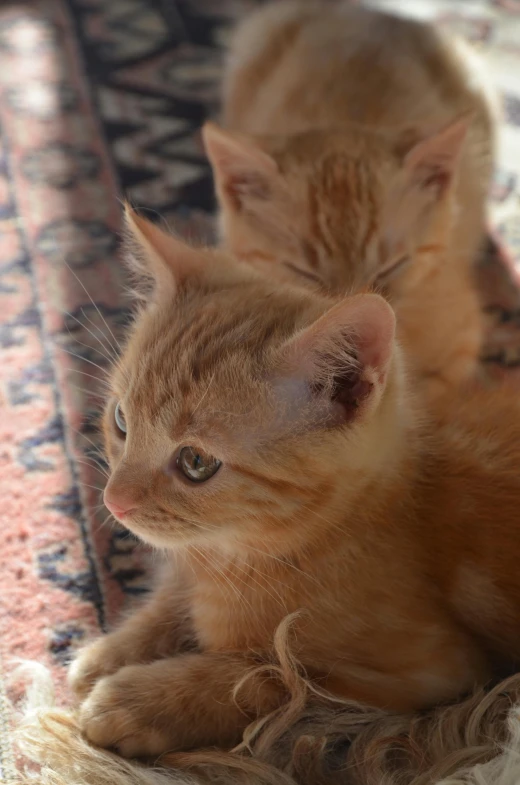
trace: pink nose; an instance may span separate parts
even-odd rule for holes
[[[105,491],[104,496],[104,504],[113,515],[118,519],[122,519],[135,509],[137,505],[129,499],[126,499],[122,496],[113,496]]]

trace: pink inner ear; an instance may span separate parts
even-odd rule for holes
[[[242,209],[245,199],[249,198],[257,200],[267,200],[270,195],[270,191],[269,182],[261,174],[251,171],[245,171],[243,172],[231,173],[224,184],[224,186],[229,196],[233,201],[234,206],[237,210]]]
[[[329,408],[336,419],[341,406],[343,421],[352,417],[362,401],[370,395],[376,386],[384,386],[393,350],[395,326],[395,319],[392,308],[378,295],[359,295],[341,301],[313,324],[289,342],[287,347],[292,374],[307,381],[311,391],[321,400],[326,396],[329,402]]]
[[[432,186],[441,190],[446,188],[453,176],[458,162],[471,120],[470,116],[462,116],[436,133],[417,143],[407,154],[404,161],[405,170],[411,175],[413,179],[425,188]]]
[[[241,135],[228,132],[211,123],[207,123],[203,129],[203,138],[206,151],[213,168],[217,181],[225,193],[232,197],[233,201],[239,205],[244,197],[249,197],[253,199],[266,199],[269,194],[271,178],[277,174],[278,168],[274,159],[247,138]]]
[[[426,169],[423,174],[419,173],[423,187],[434,189],[437,193],[441,193],[445,192],[452,178],[450,173],[446,172],[441,167],[436,170],[432,170]]]
[[[323,318],[323,324],[320,331],[326,346],[329,341],[333,344],[343,335],[349,336],[350,352],[354,351],[357,362],[360,367],[381,371],[385,371],[392,355],[395,330],[395,316],[391,308],[385,300],[377,295],[359,295],[351,298],[347,298],[332,309]],[[319,325],[322,320],[318,320],[315,326]]]
[[[440,131],[417,143],[406,155],[404,163],[405,170],[411,177],[413,182],[423,188],[433,189],[439,194],[443,194],[453,178],[467,133],[471,118],[464,116],[451,123]]]
[[[375,385],[367,379],[363,378],[364,368],[354,366],[350,369],[333,377],[331,390],[329,392],[329,404],[327,418],[327,425],[339,425],[349,422],[354,419],[358,410],[369,397]],[[315,394],[320,395],[326,392],[319,386],[313,385],[311,388]]]
[[[358,332],[355,340],[357,356],[360,365],[366,368],[372,369],[381,380],[385,378],[388,365],[392,355],[394,345],[395,325],[395,317],[389,307],[391,316],[388,320],[378,318],[366,323],[363,329]]]

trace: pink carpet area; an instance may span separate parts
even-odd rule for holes
[[[9,697],[16,700],[20,689],[10,678],[18,658],[38,660],[52,669],[62,701],[67,699],[64,668],[77,646],[115,622],[124,603],[131,602],[146,589],[145,557],[130,535],[110,523],[100,500],[106,468],[98,446],[96,419],[103,396],[103,374],[116,354],[128,315],[124,276],[118,251],[121,195],[167,220],[190,237],[212,238],[212,184],[196,132],[202,120],[216,110],[222,47],[231,22],[255,4],[252,0],[24,0],[0,3],[0,782],[10,782],[16,759],[9,733]],[[408,12],[434,17],[468,37],[481,49],[504,96],[504,122],[500,137],[499,164],[492,200],[493,234],[477,271],[490,333],[482,361],[492,377],[518,376],[520,365],[520,293],[514,264],[520,262],[520,10],[518,2],[407,0],[399,5]]]

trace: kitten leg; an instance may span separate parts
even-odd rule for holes
[[[238,681],[255,667],[256,663],[244,655],[213,652],[197,654],[188,653],[146,665],[129,666],[98,682],[80,710],[80,725],[87,738],[97,746],[115,748],[125,757],[156,756],[165,752],[215,745],[229,749],[239,742],[245,728],[255,717],[265,715],[278,706],[283,696],[282,687],[265,676],[253,675],[245,683],[234,700],[233,690]]]
[[[177,584],[177,578],[167,576],[140,609],[136,611],[115,630],[83,648],[70,667],[68,677],[69,685],[79,698],[84,699],[98,680],[130,664],[147,663],[173,654],[194,645],[194,639],[185,602]]]
[[[145,665],[130,665],[99,681],[80,709],[80,725],[87,738],[96,746],[114,748],[127,757],[156,756],[169,751],[177,751],[208,746],[231,747],[240,741],[244,730],[251,721],[277,708],[287,696],[282,684],[262,672],[254,672],[257,663],[245,654],[220,652],[181,653],[180,655]],[[337,674],[318,679],[323,688],[344,699],[400,711],[414,710],[455,696],[475,683],[482,683],[487,676],[486,665],[479,651],[471,640],[454,628],[448,630],[435,647],[421,635],[417,640],[411,633],[412,650],[404,644],[398,648],[407,666],[385,670],[388,650],[382,645],[380,668],[355,667],[353,663],[342,668],[335,662]],[[243,679],[243,683],[235,698],[232,690]],[[452,632],[454,643],[447,640]]]

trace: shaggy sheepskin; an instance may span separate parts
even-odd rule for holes
[[[291,680],[292,699],[285,707],[248,729],[243,745],[231,752],[210,751],[166,755],[149,765],[127,761],[109,752],[93,748],[81,737],[74,713],[53,707],[54,698],[52,681],[48,671],[40,665],[29,663],[23,669],[32,682],[28,690],[24,714],[17,731],[18,744],[27,759],[41,765],[41,771],[35,776],[27,770],[16,785],[30,785],[36,781],[41,785],[205,785],[211,783],[230,785],[442,785],[518,785],[520,781],[520,675],[509,678],[485,694],[482,690],[463,702],[415,716],[393,716],[354,704],[334,703],[324,696],[315,693],[305,679],[296,673],[290,660],[281,665],[282,676]]]

